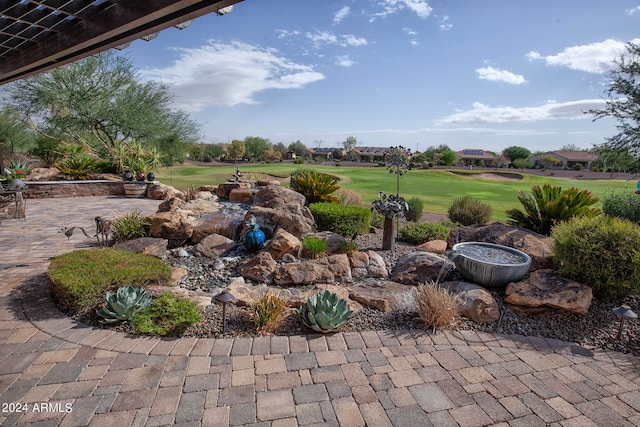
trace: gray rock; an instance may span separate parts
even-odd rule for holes
[[[206,237],[193,248],[193,254],[197,256],[206,256],[210,258],[218,258],[231,250],[237,246],[237,243],[227,237],[217,234],[211,234]]]
[[[348,258],[346,254],[339,254],[323,258],[308,260],[292,263],[285,263],[278,265],[274,273],[273,279],[274,283],[281,286],[314,284],[321,283],[349,283],[353,281]]]
[[[147,237],[144,237],[118,243],[113,248],[131,252],[147,254],[159,258],[163,258],[166,254],[168,243],[167,239]]]
[[[500,317],[500,308],[493,296],[488,290],[478,285],[466,282],[447,282],[439,284],[441,287],[462,296],[464,302],[460,310],[462,315],[478,323],[491,323],[497,321]]]
[[[428,252],[413,252],[398,259],[390,277],[391,281],[412,285],[418,285],[432,281],[436,281],[447,260],[442,256]]]

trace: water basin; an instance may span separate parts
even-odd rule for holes
[[[455,264],[456,268],[466,280],[491,288],[497,288],[504,287],[509,283],[518,281],[528,273],[531,263],[530,256],[521,251],[501,245],[479,242],[456,243],[448,255],[449,260]]]

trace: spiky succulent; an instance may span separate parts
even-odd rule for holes
[[[346,300],[340,298],[334,293],[327,291],[320,293],[314,295],[309,298],[306,305],[301,308],[301,316],[304,324],[315,331],[325,333],[338,331],[341,327],[347,323],[353,312],[347,308]]]
[[[142,288],[136,288],[129,286],[124,286],[117,289],[115,295],[107,291],[106,296],[107,306],[97,310],[97,314],[102,317],[101,323],[114,323],[130,319],[139,311],[151,304],[152,296],[151,292],[146,291]]]

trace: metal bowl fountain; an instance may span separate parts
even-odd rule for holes
[[[455,264],[456,268],[466,280],[488,287],[496,288],[505,286],[509,283],[518,281],[528,273],[531,262],[530,256],[523,252],[509,247],[495,244],[479,242],[456,243],[448,254],[448,259]]]

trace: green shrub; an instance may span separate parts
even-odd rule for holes
[[[601,214],[601,209],[590,207],[600,200],[587,190],[579,190],[573,186],[563,191],[561,187],[544,184],[542,188],[536,185],[532,187],[532,194],[527,194],[520,191],[518,197],[525,210],[511,209],[506,212],[510,224],[517,225],[547,236],[551,234],[553,227],[561,222],[576,217],[593,217]]]
[[[450,220],[465,226],[477,224],[485,224],[491,221],[492,211],[491,206],[479,200],[467,195],[453,200],[452,204],[448,210],[448,216]]]
[[[557,270],[561,275],[592,287],[594,296],[603,299],[620,298],[638,290],[640,281],[640,226],[627,220],[602,215],[593,218],[583,217],[561,223],[554,227],[552,236],[555,240],[554,250]]]
[[[112,239],[117,243],[146,236],[145,227],[145,218],[141,216],[141,211],[135,210],[120,215],[116,215],[114,219],[111,222]]]
[[[345,237],[353,238],[357,235],[369,232],[371,213],[370,209],[358,206],[326,203],[314,203],[308,206],[311,212],[314,217],[318,231],[330,231]]]
[[[192,325],[201,321],[202,317],[196,303],[188,298],[177,296],[168,290],[153,301],[144,311],[137,312],[132,323],[137,333],[149,335],[174,336],[181,334]]]
[[[419,221],[422,215],[424,206],[424,202],[419,197],[413,197],[407,200],[408,209],[404,215],[406,220],[415,222]]]
[[[376,228],[382,228],[384,225],[384,221],[385,219],[383,215],[377,211],[372,209],[371,214],[371,218],[370,222],[371,226],[375,227]]]
[[[608,192],[604,197],[602,201],[602,209],[605,214],[611,216],[629,220],[640,225],[640,196],[631,191],[625,190],[624,191]]]
[[[326,252],[327,246],[327,242],[323,239],[317,237],[310,236],[303,238],[302,245],[304,250],[308,252],[315,258],[320,254]]]
[[[583,169],[583,165],[578,163],[574,165],[574,170],[579,171]]]
[[[337,252],[339,253],[343,253],[350,254],[359,250],[357,243],[353,240],[344,240],[340,242],[339,241],[337,248]]]
[[[290,181],[290,187],[294,190],[305,196],[307,204],[319,202],[326,202],[337,203],[340,201],[332,194],[340,188],[337,184],[340,180],[335,176],[317,171],[313,169],[299,169],[291,174]]]
[[[304,158],[302,157],[296,157],[294,160],[294,164],[304,164]]]
[[[85,179],[89,177],[89,175],[97,172],[99,168],[98,161],[94,158],[85,154],[76,154],[76,155],[62,159],[56,163],[56,167],[66,176],[73,179]]]
[[[151,256],[108,248],[73,251],[56,257],[49,266],[48,275],[51,282],[51,290],[53,298],[62,310],[74,314],[80,312],[92,312],[103,302],[106,292],[114,290],[122,286],[131,286],[140,287],[151,284],[166,285],[171,281],[171,268],[159,259]]]
[[[399,231],[399,239],[405,242],[418,245],[426,242],[438,239],[442,240],[446,240],[451,229],[446,225],[441,223],[413,223],[401,228]]]

